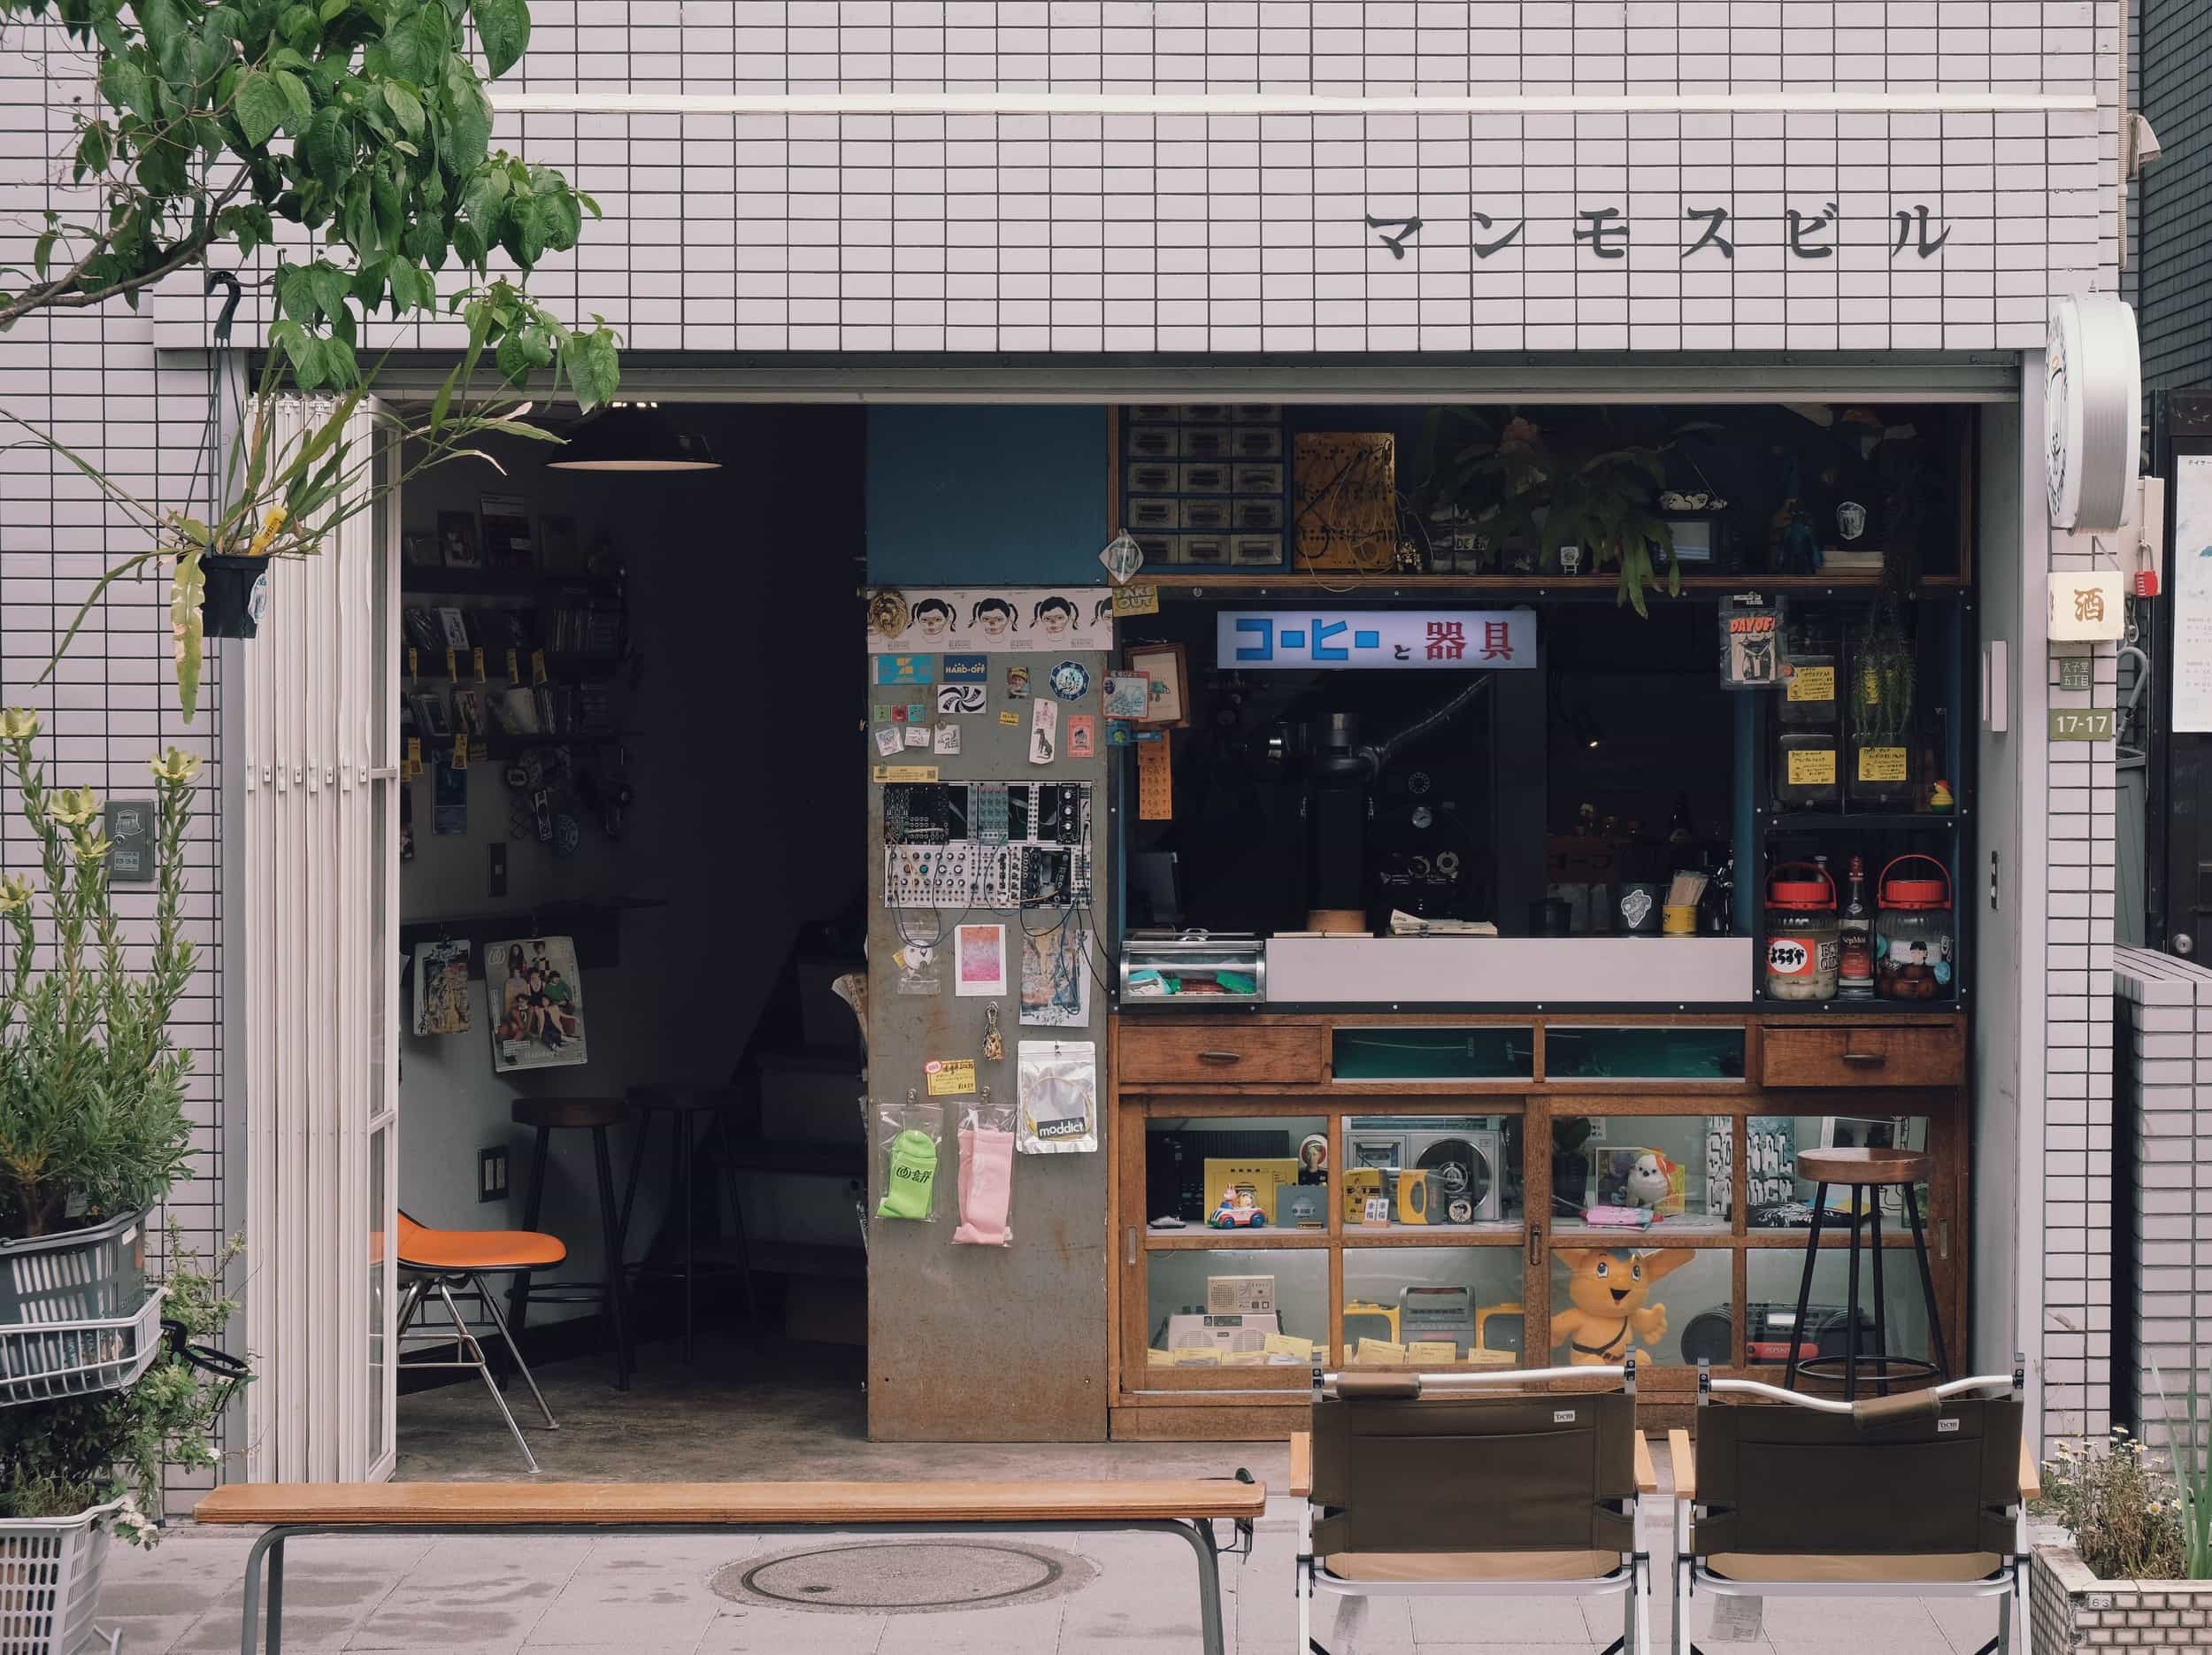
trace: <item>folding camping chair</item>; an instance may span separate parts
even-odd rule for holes
[[[1317,1592],[1346,1599],[1394,1597],[1619,1597],[1624,1632],[1602,1655],[1650,1655],[1653,1579],[1650,1556],[1638,1549],[1635,1513],[1640,1496],[1656,1493],[1655,1472],[1635,1421],[1634,1360],[1625,1366],[1412,1374],[1316,1374],[1311,1443],[1294,1443],[1293,1494],[1305,1493],[1296,1576],[1300,1651],[1328,1654],[1312,1636],[1311,1606]],[[1557,1379],[1607,1382],[1608,1389],[1528,1392],[1525,1388]]]
[[[1848,1402],[1813,1397],[1754,1382],[1714,1379],[1701,1362],[1694,1451],[1683,1430],[1669,1433],[1675,1485],[1674,1648],[1698,1655],[1685,1638],[1690,1596],[1938,1597],[1997,1600],[1998,1632],[1976,1655],[2009,1651],[2016,1612],[2024,1637],[2028,1552],[2024,1509],[2039,1492],[2036,1467],[2023,1433],[2024,1362],[2018,1357],[2012,1374],[1970,1377],[1901,1395]],[[1740,1405],[1716,1405],[1716,1394],[1760,1399]]]

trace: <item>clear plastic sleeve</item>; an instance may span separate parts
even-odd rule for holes
[[[1024,1041],[1019,1046],[1017,1150],[1024,1154],[1093,1152],[1099,1149],[1095,1043],[1086,1041]]]
[[[910,1089],[902,1105],[883,1107],[878,1114],[878,1146],[885,1159],[884,1191],[876,1211],[879,1217],[927,1222],[934,1222],[934,1190],[942,1143],[943,1105],[919,1099],[916,1089]]]
[[[956,1244],[1010,1245],[1010,1185],[1016,1147],[1017,1112],[1013,1105],[995,1103],[987,1086],[977,1102],[963,1107],[958,1138],[959,1164],[957,1183],[960,1221],[952,1238]]]

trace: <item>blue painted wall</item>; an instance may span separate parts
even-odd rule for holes
[[[1107,409],[1080,406],[885,404],[867,412],[865,498],[868,580],[893,585],[1105,584],[1097,556],[1107,541]]]

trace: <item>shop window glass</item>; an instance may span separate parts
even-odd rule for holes
[[[1234,1222],[1221,1228],[1319,1230],[1326,1228],[1328,1121],[1320,1117],[1154,1117],[1146,1121],[1146,1217],[1157,1229],[1205,1226],[1222,1208],[1226,1195]]]
[[[1747,1223],[1751,1229],[1804,1229],[1809,1227],[1816,1185],[1797,1173],[1798,1151],[1828,1147],[1925,1149],[1928,1143],[1928,1118],[1868,1113],[1855,1116],[1750,1116],[1746,1124]],[[1901,1187],[1862,1191],[1862,1214],[1878,1199],[1884,1231],[1909,1235]],[[1847,1221],[1853,1195],[1848,1188],[1829,1188],[1824,1224]],[[1934,1246],[1929,1187],[1924,1182],[1916,1189],[1923,1226],[1931,1227],[1930,1245]]]
[[[1678,1249],[1637,1245],[1562,1245],[1552,1252],[1551,1362],[1563,1365],[1617,1365],[1632,1349],[1640,1360],[1667,1366],[1694,1366],[1701,1355],[1717,1360],[1727,1347],[1731,1319],[1732,1251],[1727,1248]]]
[[[1546,1074],[1548,1080],[1635,1079],[1690,1081],[1723,1079],[1741,1080],[1745,1074],[1745,1037],[1742,1027],[1574,1026],[1554,1023],[1546,1028]]]
[[[1371,1200],[1386,1201],[1389,1227],[1395,1228],[1435,1228],[1449,1233],[1518,1226],[1524,1215],[1522,1118],[1517,1115],[1356,1116],[1346,1120],[1339,1160],[1346,1230],[1368,1225]]]
[[[1308,1370],[1313,1355],[1327,1344],[1328,1255],[1324,1250],[1203,1248],[1148,1253],[1148,1363],[1156,1367],[1277,1366]]]
[[[1339,1082],[1504,1079],[1530,1079],[1534,1074],[1534,1034],[1530,1027],[1408,1028],[1407,1027],[1338,1027],[1333,1031],[1333,1077]]]
[[[1343,1255],[1344,1303],[1342,1363],[1349,1366],[1409,1366],[1425,1370],[1460,1366],[1525,1366],[1522,1253],[1517,1247],[1347,1247]]]
[[[1552,1129],[1551,1207],[1555,1237],[1630,1246],[1662,1246],[1665,1234],[1727,1234],[1732,1227],[1730,1166],[1733,1151],[1733,1120],[1727,1115],[1555,1115]]]
[[[1748,1254],[1747,1278],[1749,1359],[1754,1365],[1786,1364],[1803,1265],[1803,1253],[1796,1250],[1758,1249]],[[1930,1360],[1932,1352],[1924,1299],[1911,1249],[1885,1246],[1881,1336],[1890,1354]],[[1799,1355],[1844,1355],[1853,1319],[1846,1315],[1848,1283],[1848,1250],[1824,1245],[1816,1266]],[[1871,1249],[1861,1248],[1857,1323],[1860,1351],[1870,1354],[1877,1346]]]

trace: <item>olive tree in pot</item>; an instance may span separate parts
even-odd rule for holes
[[[190,1126],[184,1103],[191,1055],[171,1038],[168,1021],[194,970],[183,916],[184,843],[197,759],[173,750],[153,759],[157,879],[150,937],[127,930],[112,898],[103,804],[89,788],[51,788],[36,754],[37,718],[0,708],[0,761],[36,852],[35,871],[0,870],[0,1645],[31,1655],[71,1655],[90,1639],[101,1566],[111,1535],[149,1543],[154,1535],[165,1465],[213,1465],[219,1423],[244,1366],[195,1343],[219,1336],[233,1308],[219,1286],[235,1246],[203,1263],[171,1228],[165,1266],[150,1279],[145,1267],[147,1214],[188,1171]]]

